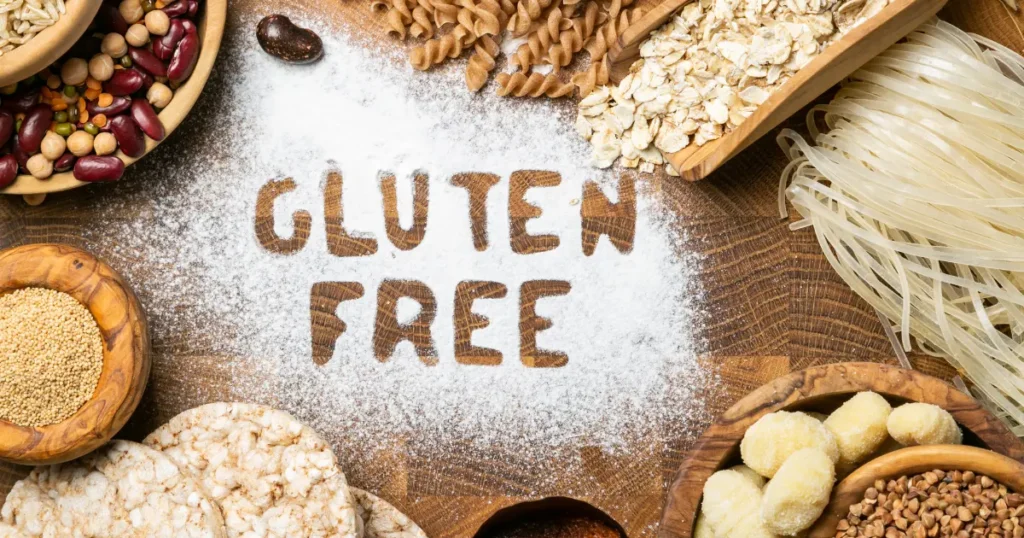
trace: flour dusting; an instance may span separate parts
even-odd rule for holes
[[[385,450],[402,438],[439,448],[464,444],[528,457],[595,446],[610,453],[638,445],[654,451],[707,421],[701,396],[716,382],[701,366],[699,264],[653,194],[638,192],[636,234],[632,252],[622,254],[603,236],[593,257],[582,253],[580,207],[584,181],[595,181],[613,202],[617,197],[618,176],[588,167],[588,147],[571,129],[571,106],[497,98],[489,87],[480,95],[467,94],[457,68],[423,75],[346,37],[348,31],[304,20],[324,37],[325,59],[312,66],[288,66],[264,54],[256,44],[249,20],[228,35],[213,85],[217,105],[206,103],[197,113],[216,115],[212,130],[188,134],[203,137],[204,151],[179,159],[166,149],[151,158],[160,163],[130,177],[103,208],[95,241],[115,241],[120,262],[115,264],[140,290],[159,340],[173,340],[175,334],[210,334],[209,352],[231,357],[233,399],[271,403],[294,413],[336,443]],[[386,363],[374,358],[372,338],[378,285],[385,279],[419,280],[431,289],[439,305],[432,333],[440,362],[432,367],[421,362],[406,341]],[[473,332],[473,343],[502,351],[500,366],[466,366],[454,361],[453,298],[456,285],[465,280],[491,280],[508,286],[506,298],[475,301],[474,311],[490,318],[490,327]],[[543,217],[529,222],[528,232],[557,234],[560,247],[534,255],[513,254],[509,242],[508,201],[509,175],[529,169],[561,173],[560,186],[528,190],[527,200],[543,209]],[[562,368],[526,368],[519,360],[519,289],[525,280],[568,280],[572,289],[567,295],[540,299],[536,310],[555,324],[538,335],[538,347],[567,353],[570,361]],[[362,298],[341,303],[337,313],[347,326],[329,363],[319,367],[311,361],[310,288],[318,281],[356,281],[366,289]],[[277,199],[275,231],[282,237],[292,236],[292,213],[302,210],[312,214],[312,234],[305,248],[290,257],[269,253],[257,243],[253,227],[257,192],[268,180],[295,179],[298,189]],[[396,175],[401,224],[412,224],[412,177],[419,172],[429,175],[429,220],[423,242],[411,251],[397,250],[385,236],[380,174]],[[379,251],[370,257],[341,258],[327,252],[322,191],[328,171],[342,173],[345,227],[349,232],[378,240]],[[473,247],[466,190],[450,185],[451,175],[465,172],[491,172],[502,179],[488,194],[488,249],[479,253]],[[161,270],[144,278],[131,259],[155,260]],[[149,206],[152,219],[123,219],[129,207]],[[402,300],[398,310],[400,321],[416,317],[419,305]],[[202,392],[203,387],[181,386],[177,390]]]

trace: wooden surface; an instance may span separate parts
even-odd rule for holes
[[[97,322],[103,341],[103,366],[94,396],[73,415],[61,423],[38,427],[24,427],[0,420],[0,459],[23,464],[47,464],[64,462],[92,451],[108,441],[123,427],[137,407],[145,390],[150,370],[150,342],[146,319],[135,295],[121,277],[108,266],[90,254],[77,248],[62,245],[37,244],[23,246],[0,252],[0,294],[27,287],[40,287],[65,292],[86,306]]]
[[[0,56],[0,86],[6,86],[17,82],[37,73],[58,59],[84,34],[104,0],[68,0],[65,4],[65,12],[55,24],[41,31],[25,44]]]
[[[756,112],[735,130],[702,146],[691,145],[680,151],[669,155],[669,159],[685,180],[694,181],[705,179],[722,165],[826,92],[833,86],[933,16],[946,4],[946,0],[893,0],[890,4],[877,14],[854,28],[805,66],[758,108]],[[639,47],[649,33],[662,25],[676,9],[686,4],[686,0],[669,0],[649,13],[626,31],[609,53],[610,71],[614,82],[628,75],[629,67],[639,56]]]
[[[856,392],[872,391],[882,395],[894,405],[914,401],[937,405],[949,411],[965,431],[965,442],[983,446],[1020,460],[1024,460],[1024,446],[1007,428],[972,398],[939,379],[914,371],[874,363],[846,363],[814,367],[779,378],[753,391],[729,409],[705,432],[691,452],[669,489],[659,538],[690,538],[699,508],[704,483],[715,471],[741,463],[738,457],[740,443],[747,429],[760,418],[769,413],[782,410],[798,410],[831,413]]]
[[[1024,491],[1024,464],[1018,461],[984,449],[966,446],[947,446],[940,445],[907,448],[890,453],[876,459],[863,466],[842,481],[834,488],[832,500],[817,523],[809,532],[809,538],[831,538],[835,536],[837,523],[848,515],[850,506],[863,500],[865,491],[878,479],[886,480],[923,473],[933,470],[968,470],[987,476],[1017,492]]]
[[[165,129],[166,141],[184,120],[198,100],[211,74],[221,45],[227,13],[228,0],[203,0],[198,27],[201,43],[200,55],[193,72],[189,79],[175,91],[172,101],[160,112],[159,117]],[[36,204],[43,199],[37,195],[69,190],[88,185],[74,178],[73,172],[55,173],[48,179],[39,179],[27,174],[19,175],[13,184],[5,189],[0,189],[0,193],[35,196]],[[116,154],[126,165],[130,165],[141,159],[162,143],[146,137],[145,153],[138,157],[129,157],[119,150]],[[97,6],[102,2],[97,0]]]
[[[699,329],[707,350],[702,361],[721,377],[721,388],[706,395],[705,405],[713,416],[721,413],[748,392],[777,377],[811,366],[848,361],[896,362],[876,316],[832,273],[810,229],[792,233],[776,213],[777,182],[786,160],[769,135],[732,160],[705,181],[693,184],[658,176],[641,176],[636,187],[661,200],[685,248],[703,256],[700,273],[705,313]],[[655,537],[668,485],[707,424],[699,424],[672,439],[668,449],[611,455],[594,448],[581,448],[575,458],[581,462],[570,474],[561,461],[537,462],[536,466],[512,466],[505,457],[462,450],[431,451],[432,444],[404,440],[397,448],[364,455],[337,445],[350,483],[381,495],[414,518],[432,538],[468,538],[497,510],[523,500],[565,494],[594,504],[620,522],[631,538]],[[203,136],[218,119],[217,111],[235,99],[219,82],[216,70],[194,113],[151,157],[130,168],[119,185],[98,185],[53,195],[39,207],[27,207],[19,197],[0,197],[0,247],[47,241],[70,243],[91,249],[118,269],[131,266],[136,274],[160,279],[164,261],[143,259],[121,247],[120,221],[141,229],[162,220],[162,201],[135,177],[167,175],[162,191],[184,192],[197,187],[162,166],[212,140]],[[210,351],[209,341],[217,335],[196,332],[170,333],[153,325],[153,372],[141,406],[122,434],[136,441],[180,411],[230,395],[232,359]],[[385,25],[362,1],[323,2],[290,0],[274,3],[273,10],[285,14],[310,13],[340,23],[339,30],[384,50],[409,47],[384,37]],[[1024,40],[1014,25],[1024,21],[1010,17],[999,0],[952,0],[947,10],[949,18],[1022,51]],[[258,0],[233,0],[228,21],[225,43],[238,43],[245,34],[251,41],[256,21],[272,9]],[[954,373],[940,361],[914,354],[914,367],[947,379]],[[19,467],[0,468],[0,491],[6,491],[26,470]],[[144,277],[131,282],[144,306],[153,300]],[[195,300],[183,296],[175,307],[187,315]],[[109,207],[117,207],[118,220],[110,221]]]

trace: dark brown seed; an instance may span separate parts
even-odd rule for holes
[[[6,111],[0,110],[0,146],[5,146],[12,136],[16,122],[12,114]]]
[[[306,64],[314,62],[321,58],[323,54],[323,44],[321,38],[313,31],[299,27],[293,24],[288,17],[281,15],[270,15],[260,21],[257,28],[257,38],[260,45],[267,53],[284,61],[296,64]]]
[[[69,152],[65,152],[54,164],[54,171],[59,172],[65,172],[72,169],[77,159],[75,155]]]

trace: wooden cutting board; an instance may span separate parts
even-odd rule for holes
[[[778,376],[814,365],[847,361],[895,361],[875,315],[832,273],[810,231],[790,232],[776,210],[777,181],[785,161],[770,134],[699,185],[658,176],[641,179],[672,213],[673,226],[704,259],[701,275],[708,312],[701,332],[708,349],[702,360],[722,376],[722,389],[707,396],[707,406],[716,416],[751,390]],[[582,471],[568,474],[559,461],[516,463],[466,450],[436,452],[414,440],[395,442],[399,448],[358,457],[339,449],[351,483],[382,495],[416,520],[434,538],[470,538],[491,513],[525,499],[568,494],[594,504],[612,516],[633,538],[655,537],[668,484],[706,425],[700,425],[672,440],[667,450],[608,455],[595,448],[583,448],[574,457]],[[55,195],[39,207],[27,207],[20,198],[0,198],[0,248],[34,242],[64,242],[87,248],[104,259],[135,264],[133,274],[159,279],[161,260],[133,259],[119,249],[119,237],[110,234],[96,241],[99,209],[118,202],[124,217],[142,225],[160,220],[160,200],[129,172],[123,185],[86,187],[75,192]],[[167,334],[154,326],[152,375],[143,402],[122,436],[136,440],[182,410],[227,396],[232,382],[228,366],[233,358],[210,354],[207,334]],[[289,0],[273,3],[273,10],[282,13],[317,13],[372,47],[408,47],[384,37],[384,22],[371,13],[366,0],[341,1]],[[1008,15],[999,0],[952,0],[945,17],[1021,50],[1024,41],[1014,24],[1024,24],[1024,19]],[[187,154],[203,142],[199,136],[227,99],[222,86],[212,83],[198,104],[201,114],[193,114],[157,152],[170,155]],[[253,0],[232,1],[224,49],[244,38],[255,43],[253,26],[241,24],[270,13],[270,3]],[[953,371],[933,358],[913,357],[916,367],[947,379]],[[0,494],[27,470],[0,466]],[[166,160],[155,155],[133,166],[153,172]],[[144,285],[133,282],[145,306],[147,299]],[[183,308],[190,304],[190,297],[181,297]]]

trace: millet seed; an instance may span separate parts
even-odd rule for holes
[[[41,288],[25,288],[0,296],[0,419],[24,426],[40,426],[58,423],[70,417],[91,398],[100,378],[103,362],[103,341],[95,319],[85,307],[68,294]]]

